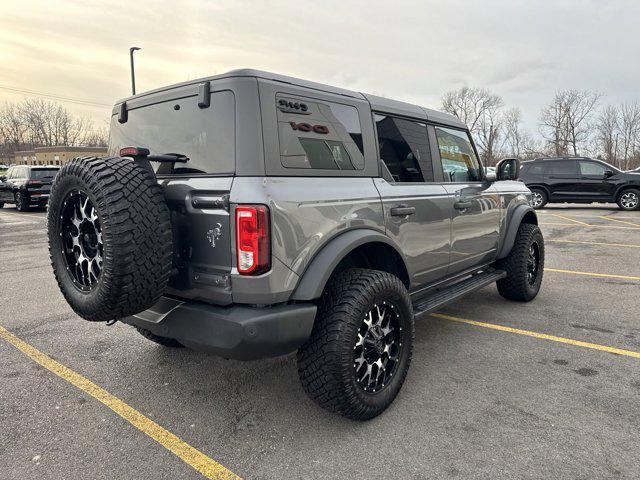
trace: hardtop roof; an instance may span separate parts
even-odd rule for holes
[[[176,88],[211,81],[234,77],[252,77],[285,83],[334,94],[368,101],[372,109],[404,116],[420,118],[438,123],[466,129],[465,124],[456,117],[450,114],[412,104],[368,94],[288,76],[254,69],[245,69],[234,70],[221,74],[187,81],[155,89],[119,100],[117,104],[155,94]]]

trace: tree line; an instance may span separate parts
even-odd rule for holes
[[[640,166],[640,103],[636,102],[601,106],[602,95],[588,90],[561,90],[556,92],[550,103],[541,109],[539,120],[539,132],[534,136],[522,127],[522,112],[518,107],[506,108],[502,98],[486,89],[464,87],[444,93],[441,100],[443,110],[456,116],[470,128],[483,162],[487,165],[495,165],[501,158],[510,157],[529,159],[544,156],[588,156],[601,159],[625,171]]]
[[[0,157],[11,157],[15,151],[30,150],[37,147],[58,146],[106,146],[108,139],[108,132],[105,127],[95,128],[90,119],[73,114],[59,103],[37,98],[26,98],[20,102],[6,102],[0,106]]]

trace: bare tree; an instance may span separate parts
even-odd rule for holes
[[[595,127],[597,138],[596,150],[601,154],[603,159],[612,165],[619,166],[618,151],[619,123],[619,110],[616,106],[608,105],[603,108],[598,117]]]
[[[108,137],[106,129],[94,129],[91,121],[87,118],[75,116],[60,104],[37,98],[27,98],[19,103],[6,103],[0,107],[0,153],[6,156],[15,151],[25,149],[31,149],[36,147],[64,145],[75,146],[79,145],[96,146],[105,145]]]
[[[503,114],[503,134],[504,138],[502,148],[504,155],[524,159],[532,159],[545,155],[538,142],[526,131],[522,127],[522,114],[519,108],[515,107],[505,111]]]
[[[17,105],[12,103],[4,103],[0,109],[0,139],[5,146],[12,151],[19,150],[24,146],[25,140],[26,130],[21,117],[20,111]]]
[[[108,145],[109,133],[106,127],[92,129],[86,136],[84,140],[83,145],[91,147],[105,147]]]
[[[640,146],[640,104],[635,102],[628,104],[622,104],[620,108],[620,117],[619,121],[620,133],[620,167],[625,170],[630,168]]]
[[[474,133],[479,126],[479,123],[487,111],[491,109],[500,109],[503,105],[503,100],[498,95],[492,94],[489,90],[476,88],[463,87],[457,90],[446,92],[442,98],[442,106],[443,110],[454,115],[462,121]]]
[[[503,115],[504,146],[506,154],[511,157],[519,157],[522,155],[523,145],[523,138],[524,134],[521,128],[522,118],[522,114],[519,108],[515,107],[505,111]]]
[[[475,132],[476,142],[484,165],[491,166],[495,165],[501,156],[500,148],[503,131],[503,116],[500,109],[503,105],[502,100],[499,102],[492,103],[489,107],[485,109],[479,120],[477,128]]]
[[[565,155],[569,153],[577,155],[584,143],[588,140],[590,131],[590,121],[601,95],[585,90],[563,90],[557,92],[551,104],[543,108],[541,116],[541,132],[549,144],[551,152],[556,155]]]

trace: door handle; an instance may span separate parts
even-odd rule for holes
[[[390,214],[393,216],[406,216],[415,214],[416,209],[413,207],[408,206],[404,205],[399,205],[401,206],[394,207],[390,209]]]
[[[468,201],[459,201],[454,203],[454,208],[458,210],[464,210],[472,207],[472,202]]]

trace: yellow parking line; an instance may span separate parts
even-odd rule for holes
[[[552,213],[550,215],[566,220],[568,220],[577,224],[579,224],[585,226],[591,226],[590,224],[580,221],[561,215]]]
[[[539,225],[565,226],[581,227],[588,228],[600,228],[613,229],[636,230],[640,230],[640,226],[636,227],[619,226],[607,225],[597,225],[589,224],[581,225],[573,223],[556,223],[540,222]]]
[[[609,243],[597,242],[577,241],[565,240],[555,240],[545,239],[545,243],[565,243],[572,244],[595,245],[608,246],[617,247],[621,247],[640,248],[640,245],[626,244]]]
[[[54,360],[0,326],[0,336],[31,359],[69,383],[95,398],[131,424],[156,441],[183,461],[207,478],[212,479],[235,480],[240,478],[220,464],[202,453],[116,397],[86,378]]]
[[[640,224],[638,224],[622,220],[619,220],[615,218],[613,218],[609,216],[599,216],[596,218],[599,218],[617,222],[630,225],[637,227],[640,227]]]
[[[640,359],[640,352],[633,351],[591,343],[542,333],[514,328],[496,324],[481,322],[462,318],[448,315],[435,313],[430,315],[435,317],[447,320],[476,326],[516,334],[572,345],[630,357]]]
[[[588,276],[599,277],[612,278],[632,280],[640,280],[640,276],[632,276],[612,274],[593,273],[589,272],[576,271],[560,269],[546,268],[543,271],[548,272],[565,273],[570,274]]]

